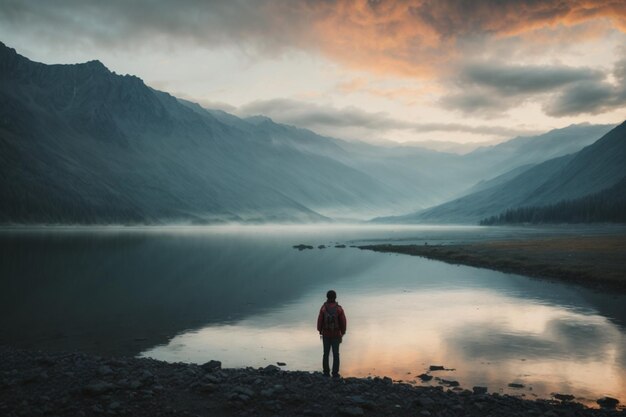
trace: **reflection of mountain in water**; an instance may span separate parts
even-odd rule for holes
[[[397,294],[407,287],[422,292],[479,289],[506,295],[514,300],[555,306],[579,312],[583,315],[600,314],[616,324],[622,333],[626,328],[626,303],[623,296],[612,296],[574,286],[418,258],[376,253],[348,248],[298,251],[291,248],[294,243],[334,243],[339,235],[353,239],[359,237],[353,232],[310,235],[286,234],[160,232],[146,230],[129,232],[102,231],[92,232],[17,233],[0,235],[0,341],[14,345],[61,349],[78,349],[100,353],[135,354],[167,341],[183,331],[214,324],[233,323],[275,310],[329,286],[342,286],[346,297],[358,302],[360,294]],[[405,232],[417,239],[426,234],[434,240],[438,232],[428,228],[421,232]],[[449,229],[442,228],[441,238],[455,240]],[[376,238],[372,231],[360,231],[361,238]],[[468,234],[458,232],[457,238],[466,239]]]
[[[312,287],[359,273],[376,261],[373,257],[362,256],[357,263],[337,251],[323,250],[300,252],[291,249],[290,242],[267,242],[230,236],[190,236],[112,233],[25,235],[0,238],[0,275],[4,277],[0,284],[0,343],[61,349],[79,349],[98,353],[133,354],[165,341],[181,331],[212,323],[233,322],[248,316],[256,315],[297,298]]]

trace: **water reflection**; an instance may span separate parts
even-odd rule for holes
[[[443,263],[386,254],[371,254],[379,260],[373,267],[334,283],[348,316],[349,331],[342,347],[342,373],[355,376],[382,375],[416,383],[415,377],[433,364],[442,364],[456,371],[432,374],[441,378],[457,380],[467,389],[475,385],[489,386],[491,390],[517,395],[549,397],[552,392],[573,393],[581,399],[594,400],[604,395],[624,398],[626,394],[626,375],[623,364],[626,342],[624,331],[619,325],[597,313],[585,300],[583,289],[480,269],[451,266]],[[224,326],[216,325],[180,334],[168,343],[145,351],[142,355],[173,361],[181,360],[200,363],[210,359],[221,359],[226,366],[262,366],[279,361],[287,362],[287,369],[319,370],[321,347],[314,328],[317,309],[322,301],[326,286],[319,285],[299,299],[267,313]],[[525,389],[508,388],[511,382],[525,384]],[[612,300],[622,304],[624,297]],[[568,298],[568,303],[557,302]]]
[[[356,376],[387,375],[397,379],[417,382],[414,378],[431,364],[442,364],[456,371],[435,373],[443,378],[458,380],[464,388],[481,385],[512,394],[547,397],[553,392],[565,392],[592,399],[605,395],[624,397],[626,378],[620,359],[624,355],[625,337],[615,325],[601,316],[587,315],[553,306],[534,304],[488,291],[469,289],[465,291],[442,292],[430,291],[393,294],[351,296],[344,303],[351,328],[342,346],[342,373]],[[257,317],[245,319],[237,324],[210,326],[174,337],[168,344],[148,350],[143,355],[173,361],[203,362],[211,358],[222,360],[226,366],[262,366],[279,361],[287,362],[289,369],[319,370],[321,347],[314,330],[315,307],[320,297],[304,297],[301,301]],[[523,383],[527,388],[520,390],[507,388],[510,382]]]
[[[292,241],[286,237],[242,236],[233,234],[157,233],[140,231],[136,233],[106,231],[102,233],[32,233],[0,236],[0,342],[19,346],[53,349],[75,349],[104,354],[136,354],[147,347],[164,342],[181,331],[210,323],[228,323],[272,309],[281,303],[305,293],[313,285],[332,282],[336,277],[357,275],[376,261],[364,255],[356,262],[335,252],[319,250],[309,254],[291,249]]]
[[[327,288],[335,288],[349,318],[349,332],[342,347],[342,370],[345,375],[386,375],[410,381],[431,364],[442,364],[457,370],[439,374],[446,379],[457,379],[463,387],[482,385],[512,393],[543,396],[553,392],[566,392],[594,399],[606,394],[626,400],[626,327],[626,298],[523,277],[406,256],[336,248],[298,251],[290,247],[299,243],[332,245],[336,242],[361,242],[385,239],[418,242],[458,241],[518,235],[519,230],[503,228],[402,228],[394,226],[387,228],[246,228],[118,229],[0,233],[0,343],[32,348],[85,350],[101,354],[143,355],[174,361],[222,360],[226,366],[262,366],[282,360],[292,369],[319,370],[322,346],[315,330],[315,318]],[[506,388],[509,382],[521,382],[528,387],[518,391]]]

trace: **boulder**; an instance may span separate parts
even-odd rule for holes
[[[239,394],[244,395],[249,397],[253,397],[255,394],[255,392],[251,389],[244,386],[238,386],[234,388],[233,391]]]
[[[439,383],[443,385],[445,385],[449,387],[457,387],[460,385],[458,381],[453,380],[449,380],[441,379]]]
[[[107,392],[111,391],[116,387],[112,384],[107,382],[99,381],[94,381],[89,384],[83,387],[83,393],[94,396],[101,395]]]
[[[102,376],[105,376],[110,375],[114,372],[112,370],[109,366],[105,365],[103,365],[98,368],[98,374]]]
[[[564,394],[556,393],[552,396],[556,399],[564,402],[571,401],[575,399],[574,395],[568,394]]]
[[[212,371],[216,370],[221,369],[222,363],[219,361],[213,360],[211,360],[199,366],[205,371]]]
[[[266,372],[270,373],[274,373],[280,371],[280,369],[278,366],[271,364],[262,369]]]
[[[478,386],[474,386],[472,389],[474,394],[480,395],[481,394],[485,394],[488,392],[488,388],[486,387]]]
[[[355,406],[350,406],[348,407],[343,407],[338,410],[340,415],[353,416],[363,416],[364,412],[362,408]]]
[[[613,409],[619,404],[619,400],[611,397],[604,397],[602,398],[597,400],[596,403],[602,408],[609,409]]]

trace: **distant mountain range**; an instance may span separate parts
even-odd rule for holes
[[[320,136],[311,131],[276,123],[262,116],[243,119],[218,110],[211,110],[151,88],[135,76],[114,74],[98,61],[69,65],[49,65],[33,62],[0,42],[0,218],[0,224],[62,223],[67,224],[119,223],[123,224],[245,222],[311,222],[338,219],[364,219],[385,214],[404,213],[437,205],[468,193],[468,189],[486,191],[512,177],[511,169],[528,172],[546,160],[576,152],[609,131],[613,126],[574,125],[538,136],[519,138],[460,156],[413,146],[380,146]],[[561,193],[559,183],[544,183],[543,194]],[[493,212],[486,212],[478,216],[459,216],[475,222]],[[589,179],[589,189],[601,185]],[[591,153],[587,159],[601,157]]]
[[[575,153],[555,158],[533,166],[521,167],[474,188],[468,195],[437,206],[408,215],[378,219],[387,222],[432,223],[474,223],[491,216],[496,216],[523,207],[533,207],[537,208],[568,202],[569,211],[584,205],[569,203],[611,188],[626,178],[626,121],[613,129],[596,142]],[[619,193],[609,192],[600,195],[606,203],[612,194],[620,198]],[[570,218],[584,217],[582,213],[573,213]],[[567,221],[564,215],[563,221]]]

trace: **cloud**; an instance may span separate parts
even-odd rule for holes
[[[237,114],[242,116],[265,115],[279,122],[298,126],[321,132],[341,132],[349,134],[352,138],[357,138],[360,133],[366,132],[370,135],[382,135],[395,131],[408,131],[417,133],[438,132],[460,132],[504,138],[535,133],[526,129],[518,129],[509,127],[482,125],[469,125],[457,123],[432,123],[407,121],[394,118],[384,112],[368,112],[355,107],[336,108],[288,99],[257,100],[237,109]]]
[[[47,48],[107,48],[111,50],[156,48],[175,50],[192,44],[206,50],[236,48],[249,55],[275,58],[294,50],[322,56],[342,67],[399,78],[449,81],[456,76],[457,84],[446,84],[443,89],[453,87],[439,102],[444,108],[460,110],[464,113],[492,117],[530,100],[539,100],[546,114],[556,116],[589,113],[594,114],[620,107],[621,93],[607,90],[621,81],[606,80],[603,72],[595,69],[561,66],[523,66],[477,63],[468,60],[514,57],[516,49],[526,63],[531,56],[543,56],[570,46],[574,35],[577,43],[600,34],[626,32],[626,3],[622,0],[260,0],[137,0],[133,1],[65,0],[46,1],[28,0],[0,0],[0,28],[18,39],[28,37],[47,44]],[[375,88],[357,83],[341,86],[345,91],[360,89],[372,95],[398,100],[402,96],[405,104],[412,105],[429,94],[420,89]],[[371,116],[350,111],[347,120],[328,114],[316,124],[330,126],[361,118],[365,129],[384,131],[388,118],[378,115],[379,127],[374,129]],[[293,118],[310,116],[291,112]],[[416,126],[399,127],[407,131]],[[550,53],[544,49],[551,44]]]
[[[575,115],[586,113],[597,114],[614,107],[626,105],[623,100],[618,100],[618,96],[614,92],[614,86],[605,82],[600,82],[590,81],[577,84],[571,87],[566,89],[544,105],[544,110],[548,115],[557,117]]]
[[[616,63],[613,73],[616,83],[607,82],[609,74],[601,71],[586,67],[550,66],[518,66],[506,65],[496,62],[467,65],[461,69],[454,83],[457,87],[457,91],[442,98],[439,103],[446,108],[459,110],[467,114],[483,114],[491,116],[505,111],[531,99],[544,100],[543,111],[550,116],[568,116],[586,113],[595,114],[625,106],[626,94],[626,58]]]
[[[554,117],[571,116],[582,114],[597,114],[612,110],[626,107],[626,49],[622,49],[622,58],[615,63],[612,74],[615,81],[611,83],[605,80],[589,80],[573,84],[562,90],[543,106],[544,111],[549,115]]]
[[[482,63],[465,66],[462,70],[459,82],[465,85],[469,84],[477,86],[491,88],[502,94],[522,94],[540,92],[546,92],[575,82],[593,80],[601,80],[606,76],[600,71],[589,68],[578,68],[563,66],[523,66],[503,65],[495,63]]]
[[[460,0],[426,0],[411,9],[420,19],[436,29],[440,35],[452,37],[479,34],[513,35],[528,32],[540,28],[561,25],[569,26],[600,18],[606,18],[623,31],[626,27],[626,4],[620,0],[480,0],[471,2]]]
[[[599,114],[612,110],[626,107],[626,83],[622,80],[621,84],[617,86],[606,82],[590,82],[580,83],[566,89],[554,97],[543,106],[545,113],[554,117],[573,116],[583,114]]]
[[[465,114],[479,114],[486,113],[490,115],[496,115],[501,113],[517,104],[519,104],[520,100],[512,97],[505,97],[483,90],[469,89],[458,93],[454,93],[443,97],[438,103],[445,108],[458,110]]]
[[[325,126],[336,127],[359,126],[372,129],[387,130],[400,127],[397,123],[384,113],[370,113],[354,107],[348,107],[341,109],[335,109],[314,104],[287,99],[272,99],[255,101],[239,108],[237,113],[245,115],[254,115],[261,114],[288,123],[300,126],[313,127]]]
[[[254,0],[209,1],[205,0],[138,0],[134,1],[60,0],[49,2],[30,0],[0,0],[0,22],[7,30],[36,33],[55,42],[62,38],[74,44],[80,42],[121,47],[149,41],[174,47],[182,41],[191,41],[210,49],[226,45],[239,47],[251,53],[275,55],[290,49],[299,49],[322,54],[337,62],[369,71],[401,74],[405,76],[435,76],[448,69],[448,64],[462,56],[462,47],[466,39],[502,38],[531,35],[538,30],[549,28],[573,28],[585,23],[601,21],[608,27],[626,32],[626,3],[621,0],[439,0]]]

